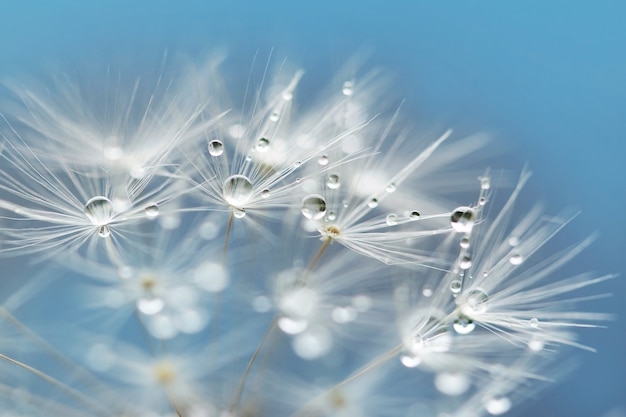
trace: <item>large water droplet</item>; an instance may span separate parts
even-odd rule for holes
[[[460,280],[452,280],[450,283],[450,290],[453,294],[457,294],[461,291],[462,283]]]
[[[222,142],[219,140],[213,140],[209,142],[208,147],[209,154],[213,156],[218,156],[222,155],[224,151],[224,147]]]
[[[418,220],[420,217],[420,213],[417,211],[412,211],[409,215],[409,219],[413,221]]]
[[[461,315],[456,319],[454,320],[453,325],[454,330],[459,334],[463,335],[471,333],[475,329],[476,325],[471,319],[465,316]]]
[[[307,219],[316,220],[323,218],[326,213],[326,202],[324,198],[320,195],[316,194],[312,194],[304,198],[302,202],[302,213]]]
[[[234,175],[228,178],[227,178],[224,184],[223,191],[224,198],[228,204],[234,207],[243,208],[251,200],[253,192],[253,187],[251,182],[246,176],[240,175]]]
[[[487,310],[489,297],[486,292],[481,289],[477,288],[470,291],[467,296],[467,306],[471,311],[479,313]]]
[[[159,208],[157,204],[151,204],[147,206],[144,211],[145,211],[146,217],[151,218],[156,218],[159,214]]]
[[[260,138],[255,147],[255,150],[261,153],[267,152],[269,148],[270,143],[268,139],[264,138]]]
[[[328,178],[326,184],[329,189],[337,189],[341,187],[339,176],[336,174],[332,174],[328,176]]]
[[[389,226],[394,226],[398,224],[398,216],[395,214],[391,213],[386,216],[386,224]]]
[[[467,233],[471,231],[474,224],[475,218],[475,214],[473,209],[469,207],[465,206],[461,206],[454,210],[451,216],[451,225],[453,229],[457,232],[463,233]]]
[[[97,196],[92,198],[86,203],[84,211],[85,214],[92,224],[98,226],[104,226],[108,224],[111,220],[113,212],[113,208],[112,203],[108,198],[101,196]]]

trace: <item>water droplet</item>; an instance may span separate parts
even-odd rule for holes
[[[527,345],[530,350],[534,352],[538,352],[543,350],[545,346],[545,341],[540,337],[536,335],[533,335],[531,339],[528,341]]]
[[[246,211],[247,210],[234,207],[231,207],[232,212],[234,217],[237,218],[242,218],[246,216]]]
[[[385,190],[387,193],[391,193],[395,192],[397,188],[395,183],[392,182],[386,186]]]
[[[326,219],[328,221],[332,221],[336,220],[337,215],[336,214],[334,211],[330,211],[327,216]]]
[[[316,220],[323,218],[326,213],[326,202],[324,198],[320,195],[316,194],[312,194],[304,198],[302,202],[302,213],[307,219]]]
[[[538,328],[539,326],[539,320],[536,318],[531,318],[529,321],[530,326],[533,328]]]
[[[440,393],[451,396],[457,396],[466,392],[471,387],[471,380],[466,374],[458,372],[440,372],[435,377],[435,386]]]
[[[246,176],[240,175],[234,175],[226,179],[223,188],[223,196],[227,203],[233,207],[242,208],[251,200],[253,192],[253,187],[251,182]]]
[[[508,244],[513,247],[517,246],[519,243],[519,239],[517,237],[513,236],[508,239]]]
[[[297,161],[295,162],[294,163],[294,168],[297,168],[301,166],[302,162],[301,161]]]
[[[523,257],[521,254],[517,253],[510,255],[509,262],[513,265],[520,265],[523,261]]]
[[[487,200],[486,199],[485,197],[481,197],[479,200],[479,204],[480,206],[484,206],[485,205]]]
[[[105,238],[109,237],[111,233],[110,229],[108,225],[102,225],[104,226],[100,226],[98,230],[98,235],[103,238]]]
[[[486,311],[488,306],[488,302],[489,298],[486,292],[481,289],[477,288],[472,290],[468,293],[466,303],[467,301],[467,307],[472,310],[472,312],[480,313]]]
[[[406,367],[409,368],[413,368],[417,367],[421,363],[421,359],[417,356],[413,355],[402,355],[400,358],[401,363]]]
[[[377,207],[378,205],[378,200],[376,198],[372,198],[368,203],[368,207],[373,208]]]
[[[269,197],[270,195],[270,190],[268,189],[263,189],[261,193],[261,197],[265,199]]]
[[[459,334],[463,335],[471,333],[475,329],[476,325],[471,319],[465,316],[461,315],[456,319],[454,320],[453,325],[454,330]]]
[[[339,176],[336,174],[332,174],[328,176],[328,178],[326,184],[329,189],[337,189],[341,187]]]
[[[157,297],[149,297],[147,298],[141,298],[137,300],[136,304],[138,310],[144,314],[149,315],[153,315],[158,313],[164,308],[164,303],[162,299]]]
[[[450,283],[450,290],[453,294],[457,294],[461,291],[462,283],[460,280],[452,280]]]
[[[388,214],[386,218],[386,224],[389,226],[394,226],[398,224],[398,217],[396,214],[390,213],[392,214]]]
[[[278,325],[280,329],[284,332],[288,334],[292,334],[293,335],[301,333],[308,327],[308,321],[305,319],[284,317],[280,317],[278,321]]]
[[[285,90],[282,94],[282,96],[283,100],[287,101],[291,101],[293,99],[293,95],[292,91],[288,90]]]
[[[146,207],[144,211],[145,211],[146,217],[151,218],[156,218],[159,214],[159,208],[157,204],[151,204]]]
[[[484,405],[485,409],[489,414],[494,415],[500,415],[505,413],[509,411],[512,405],[511,401],[507,397],[501,396],[493,396],[495,397],[488,398],[484,400]]]
[[[475,215],[474,210],[471,208],[466,206],[462,206],[455,209],[451,216],[451,225],[453,229],[457,232],[464,233],[469,233],[474,225]]]
[[[420,213],[417,211],[412,211],[409,216],[409,219],[413,221],[416,220],[418,220],[420,217]]]
[[[353,94],[354,83],[351,81],[347,81],[343,83],[342,92],[345,96],[352,96]]]
[[[108,198],[101,196],[97,196],[92,198],[86,203],[84,211],[85,214],[92,224],[98,226],[104,226],[108,224],[111,220],[113,212],[113,208],[112,203]]]
[[[275,122],[279,120],[280,116],[279,112],[277,111],[273,111],[269,117],[270,121]]]
[[[322,155],[318,160],[318,164],[321,166],[325,166],[328,165],[329,161],[328,157],[326,155]]]
[[[481,185],[481,189],[486,190],[488,190],[490,187],[490,179],[487,177],[481,177],[480,180]]]
[[[216,157],[222,155],[224,151],[224,147],[222,142],[219,140],[213,140],[209,142],[208,147],[209,154]]]
[[[465,249],[469,248],[470,244],[470,242],[469,238],[465,236],[460,241],[460,247]]]
[[[466,255],[462,257],[459,262],[459,268],[466,270],[472,267],[472,261],[470,256],[468,255]]]
[[[247,155],[245,159],[246,162],[250,162],[252,161],[252,157],[251,155]]]
[[[433,294],[433,290],[429,288],[424,288],[422,291],[422,295],[427,298],[432,296]]]
[[[270,143],[268,139],[266,138],[260,138],[255,147],[255,150],[261,153],[267,152],[269,148]]]

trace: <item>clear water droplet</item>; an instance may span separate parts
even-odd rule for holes
[[[265,199],[269,197],[270,195],[270,190],[268,189],[263,189],[261,193],[261,197]]]
[[[460,247],[465,249],[469,248],[470,244],[470,241],[468,237],[463,237],[460,241]]]
[[[158,217],[159,213],[159,208],[157,204],[150,204],[144,209],[146,217],[150,218],[154,218]]]
[[[269,117],[270,121],[275,122],[277,122],[279,120],[280,116],[279,112],[277,111],[273,111]]]
[[[251,200],[253,193],[253,187],[251,182],[246,176],[240,175],[234,175],[226,179],[223,188],[223,196],[227,203],[233,207],[242,208]]]
[[[335,212],[334,211],[330,211],[327,216],[326,219],[328,221],[332,221],[336,220],[337,216]]]
[[[462,257],[459,262],[459,268],[465,270],[469,269],[472,265],[472,261],[470,256],[468,255],[466,255]]]
[[[347,81],[343,83],[342,92],[345,96],[352,96],[354,91],[354,83],[351,81]]]
[[[527,342],[528,349],[534,352],[539,352],[543,350],[545,346],[545,341],[540,337],[541,336],[533,335],[531,339]]]
[[[162,310],[164,306],[164,302],[161,298],[155,297],[148,297],[144,298],[137,299],[136,305],[138,310],[142,313],[148,315],[153,315],[158,313]]]
[[[395,183],[392,182],[386,186],[385,190],[387,193],[391,193],[395,192],[397,188]]]
[[[301,166],[302,164],[302,162],[301,161],[298,161],[294,162],[294,168],[297,168]]]
[[[460,280],[452,280],[450,283],[450,290],[453,294],[457,294],[461,291],[462,283]]]
[[[470,291],[467,296],[467,307],[472,311],[477,313],[481,313],[487,310],[489,298],[487,293],[483,290],[478,288]]]
[[[325,166],[328,165],[329,161],[328,157],[326,155],[322,155],[318,160],[318,164],[321,166]]]
[[[395,214],[391,213],[386,216],[386,224],[389,226],[394,226],[398,224],[398,216]]]
[[[481,189],[486,190],[490,189],[490,179],[487,177],[481,177],[480,179],[481,185]]]
[[[520,265],[523,261],[523,257],[521,254],[517,253],[510,255],[509,262],[513,265]]]
[[[420,217],[420,213],[417,211],[412,211],[409,216],[409,219],[413,221],[416,220],[418,220]]]
[[[113,212],[113,206],[111,201],[107,198],[103,196],[97,196],[92,198],[86,203],[84,211],[85,214],[92,224],[98,226],[103,226],[108,224],[111,220]]]
[[[247,210],[234,207],[231,208],[234,217],[237,218],[244,218],[246,215],[246,211]]]
[[[269,140],[266,138],[260,138],[256,145],[255,146],[255,150],[261,153],[264,153],[268,151],[270,144]]]
[[[286,91],[283,91],[282,96],[283,100],[287,101],[291,101],[293,99],[293,95],[292,91],[288,90],[284,90]]]
[[[530,326],[533,328],[538,328],[539,326],[539,320],[536,318],[531,318],[529,321]]]
[[[223,143],[219,140],[213,140],[209,142],[208,146],[208,150],[210,155],[215,157],[220,156],[224,153],[224,148]]]
[[[469,318],[462,315],[453,321],[453,329],[459,334],[463,335],[468,334],[474,331],[476,324]]]
[[[340,188],[341,185],[339,177],[337,174],[332,174],[328,176],[328,178],[326,184],[329,189],[336,189]]]
[[[494,415],[499,415],[503,414],[507,412],[511,409],[512,404],[510,399],[506,397],[502,396],[493,396],[495,397],[488,398],[484,400],[484,405],[485,409],[489,414]]]
[[[378,200],[376,198],[372,198],[368,203],[368,207],[372,208],[376,208],[378,205]]]
[[[312,194],[304,198],[302,202],[302,213],[307,219],[316,220],[323,218],[326,213],[326,202],[324,198],[320,195],[316,194]]]
[[[109,237],[111,233],[110,229],[108,225],[102,225],[104,226],[100,226],[98,230],[98,235],[103,238],[107,238]]]
[[[462,233],[469,233],[472,229],[475,219],[475,214],[473,209],[469,207],[465,206],[461,206],[454,210],[451,216],[451,225],[453,229],[457,232]]]

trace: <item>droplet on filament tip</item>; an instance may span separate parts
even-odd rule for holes
[[[240,209],[244,208],[246,204],[250,202],[253,192],[253,186],[249,179],[243,175],[234,175],[227,178],[223,187],[223,196],[227,203],[232,206]]]
[[[316,194],[312,194],[304,198],[302,202],[302,213],[307,219],[314,220],[318,220],[324,217],[326,213],[326,202],[324,198],[320,195]]]

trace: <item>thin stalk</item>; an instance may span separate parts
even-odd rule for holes
[[[233,222],[234,215],[232,209],[230,209],[229,212],[229,216],[227,226],[224,243],[223,250],[223,258],[225,264],[228,245]]]

